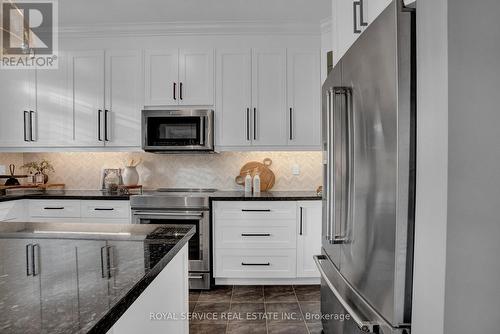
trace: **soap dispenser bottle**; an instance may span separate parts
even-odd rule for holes
[[[256,172],[254,177],[253,180],[253,188],[254,194],[260,194],[261,190],[261,183],[260,176],[258,172]]]
[[[244,186],[245,194],[251,194],[252,192],[252,178],[249,171],[247,174],[245,178]]]

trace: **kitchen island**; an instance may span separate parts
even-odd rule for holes
[[[164,332],[187,333],[188,323],[183,314],[188,312],[187,243],[195,232],[195,227],[178,226],[98,224],[31,223],[5,222],[0,225],[0,250],[2,254],[0,261],[0,333],[132,333],[142,331],[149,333]],[[172,314],[170,319],[151,320],[151,314],[162,312]]]

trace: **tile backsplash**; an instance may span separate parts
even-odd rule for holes
[[[137,168],[140,175],[140,183],[147,188],[171,187],[217,188],[223,190],[243,189],[234,180],[243,164],[250,161],[261,161],[265,158],[271,158],[273,162],[271,168],[276,176],[276,183],[272,190],[315,190],[322,182],[322,171],[321,152],[226,152],[218,154],[186,155],[163,155],[135,152],[126,153],[122,152],[102,152],[96,153],[82,152],[62,153],[0,153],[0,165],[14,163],[19,166],[24,162],[46,159],[52,162],[56,172],[49,175],[49,182],[56,183],[65,183],[67,189],[98,189],[100,185],[100,176],[102,168],[123,168],[130,159],[142,159],[142,164]],[[293,175],[292,170],[297,165],[300,170],[300,175]]]

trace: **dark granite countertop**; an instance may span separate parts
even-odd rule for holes
[[[129,200],[130,196],[125,194],[110,193],[98,190],[16,190],[14,191],[9,191],[6,195],[0,196],[0,202],[21,199],[64,199],[68,200],[72,199],[81,200]]]
[[[0,197],[0,202],[21,199],[58,199],[103,200],[129,200],[131,195],[126,195],[112,194],[97,190],[48,190],[44,191],[34,190],[29,191],[20,191],[12,192]],[[319,196],[313,191],[278,191],[262,192],[259,196],[251,195],[247,195],[242,191],[218,191],[210,195],[210,200],[223,201],[288,201],[311,200],[321,200],[321,196]]]
[[[213,201],[291,201],[314,200],[320,200],[323,198],[317,195],[317,193],[313,191],[278,191],[262,192],[258,195],[247,195],[242,191],[219,191],[210,195],[210,200]]]
[[[0,225],[0,248],[3,255],[0,259],[0,332],[19,333],[106,333],[158,275],[195,233],[195,227],[189,228],[184,226],[97,224],[37,223],[19,223],[9,222]]]

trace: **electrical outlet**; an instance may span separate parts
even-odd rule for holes
[[[4,165],[0,165],[0,175],[5,175],[6,173],[6,166]]]
[[[300,166],[298,164],[294,164],[293,166],[292,164],[292,175],[300,175]]]

